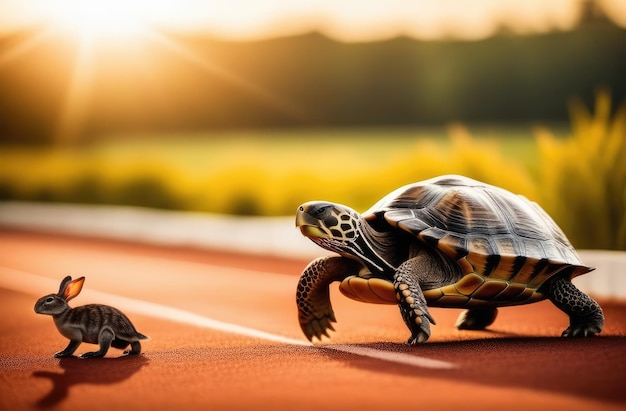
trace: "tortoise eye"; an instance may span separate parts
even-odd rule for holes
[[[324,217],[332,207],[333,206],[327,205],[326,206],[322,206],[313,210],[310,211],[310,214],[314,217],[318,219],[323,219]]]

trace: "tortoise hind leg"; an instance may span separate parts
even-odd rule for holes
[[[475,308],[464,310],[459,316],[455,325],[459,330],[481,330],[492,324],[494,322],[497,315],[497,308],[493,307],[482,307],[478,308]]]
[[[604,324],[604,317],[602,309],[593,299],[576,288],[574,284],[568,279],[561,276],[551,278],[546,285],[546,289],[542,290],[554,305],[567,314],[570,318],[570,325],[562,334],[562,336],[569,337],[583,337],[592,336],[601,332]]]

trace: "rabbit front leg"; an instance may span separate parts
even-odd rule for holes
[[[63,350],[54,354],[55,359],[56,358],[60,358],[71,357],[81,343],[83,341],[79,340],[70,340],[70,341],[67,347]]]
[[[101,330],[98,338],[98,342],[100,349],[97,351],[92,352],[88,352],[81,354],[79,358],[87,358],[104,357],[108,351],[115,337],[114,332],[108,327]]]

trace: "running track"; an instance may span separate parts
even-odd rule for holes
[[[568,319],[548,302],[502,310],[489,332],[459,332],[453,328],[459,310],[432,309],[438,325],[432,327],[433,334],[428,343],[412,349],[403,344],[408,335],[396,307],[359,304],[340,295],[335,286],[331,295],[338,321],[332,339],[313,345],[304,340],[297,323],[294,298],[297,277],[307,261],[250,256],[3,230],[0,237],[0,410],[54,409],[65,410],[195,410],[242,409],[261,410],[448,410],[498,409],[509,410],[623,410],[626,405],[626,304],[601,299],[607,319],[602,337],[574,340],[558,338]],[[57,290],[62,276],[87,276],[83,291],[72,304],[101,303],[117,306],[129,315],[139,330],[152,338],[144,343],[142,356],[118,358],[121,352],[112,348],[104,360],[55,359],[51,356],[68,342],[57,332],[50,318],[33,313],[35,299]],[[77,353],[92,349],[96,346],[82,344]]]

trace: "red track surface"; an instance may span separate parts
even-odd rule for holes
[[[557,337],[567,324],[567,318],[548,302],[502,310],[490,331],[460,332],[453,327],[459,310],[432,309],[438,325],[432,327],[433,335],[427,343],[413,349],[403,344],[408,335],[396,307],[360,304],[341,296],[334,287],[331,296],[339,322],[331,339],[314,347],[290,343],[288,339],[304,341],[296,320],[295,291],[297,277],[307,262],[166,248],[48,235],[1,231],[0,236],[0,410],[45,409],[73,410],[248,409],[261,410],[392,409],[623,410],[626,405],[626,304],[601,300],[607,320],[604,332],[597,338],[574,340]],[[56,291],[58,282],[67,274],[87,277],[84,290],[71,304],[101,303],[114,305],[105,296],[111,295],[160,304],[150,313],[139,314],[131,308],[124,309],[139,330],[152,338],[144,343],[142,356],[118,358],[121,352],[112,348],[104,360],[56,359],[51,356],[68,343],[54,328],[51,318],[34,314],[32,305],[39,296]],[[164,319],[167,307],[285,337],[285,343]],[[403,359],[416,357],[452,362],[453,369],[435,369],[401,363]],[[391,361],[358,354],[364,347],[391,357]],[[90,289],[108,294],[94,294],[105,300],[90,300]],[[77,353],[95,349],[94,345],[82,344]],[[338,343],[350,353],[327,348]],[[25,278],[40,278],[32,286]]]

